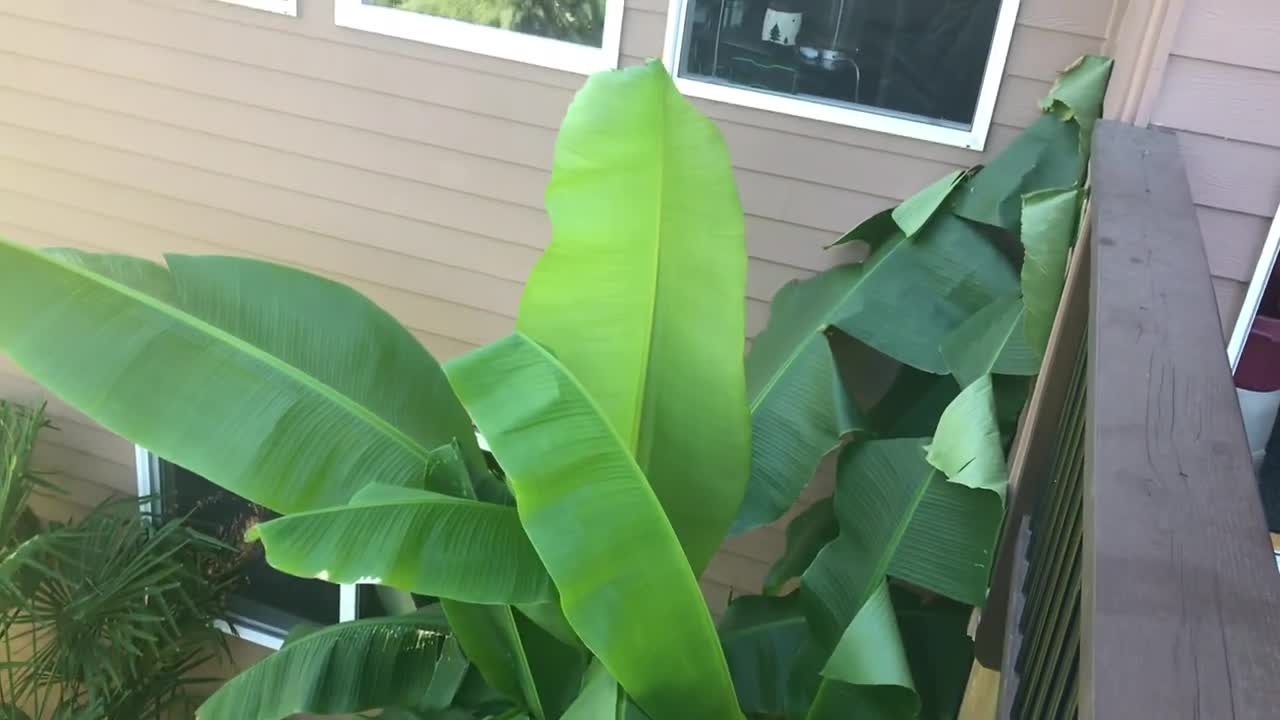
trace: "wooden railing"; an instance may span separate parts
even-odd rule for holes
[[[1012,497],[1004,542],[977,638],[980,662],[1002,671],[998,716],[1015,720],[1076,717],[1101,720],[1280,719],[1280,581],[1265,524],[1227,359],[1205,253],[1176,136],[1104,121],[1094,135],[1090,232],[1078,243],[1049,353],[1011,459]]]

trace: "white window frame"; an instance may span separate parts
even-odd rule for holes
[[[334,0],[335,22],[338,26],[361,30],[499,58],[571,72],[586,74],[618,67],[624,0],[605,0],[605,14],[602,41],[603,46],[599,48],[399,9],[365,4],[360,0]]]
[[[256,9],[289,16],[297,16],[297,0],[218,0],[222,2]]]
[[[992,121],[998,93],[1003,77],[1021,0],[1002,0],[997,16],[991,47],[979,94],[972,126],[968,128],[936,124],[926,119],[889,111],[864,110],[791,96],[679,76],[679,57],[686,25],[685,12],[693,0],[670,0],[663,61],[674,77],[677,88],[685,95],[746,107],[979,151],[984,149]]]
[[[1280,209],[1277,209],[1271,224],[1231,335],[1228,345],[1228,357],[1234,374],[1260,305],[1280,252]]]
[[[274,626],[254,618],[235,613],[229,613],[230,622],[216,621],[214,627],[225,633],[269,649],[279,650],[287,634],[287,629]],[[159,489],[159,469],[157,457],[141,446],[135,445],[135,461],[138,495],[142,497],[153,496]],[[345,622],[357,619],[357,585],[339,585],[339,605],[338,622]],[[143,510],[154,517],[160,509],[152,506],[152,501],[143,504]]]

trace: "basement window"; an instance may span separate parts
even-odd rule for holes
[[[892,2],[860,2],[856,0],[670,0],[665,60],[683,94],[981,151],[985,143],[1014,28],[1019,0],[896,0]]]
[[[215,485],[199,475],[138,447],[137,451],[138,495],[154,497],[151,510],[165,520],[184,517],[197,529],[243,551],[242,582],[228,600],[230,623],[222,630],[259,645],[277,650],[291,628],[299,624],[329,625],[359,617],[359,597],[374,600],[373,590],[296,577],[274,570],[265,561],[260,543],[245,543],[244,532],[251,524],[278,516],[273,513]]]
[[[516,61],[584,74],[617,67],[624,0],[335,0],[335,21],[337,25]]]

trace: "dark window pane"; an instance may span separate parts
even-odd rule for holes
[[[363,0],[364,4],[388,7],[485,26],[493,27],[593,47],[602,47],[605,6],[604,0]]]
[[[188,517],[195,527],[235,547],[242,548],[244,581],[230,601],[231,612],[285,632],[300,621],[329,625],[339,620],[340,589],[336,584],[286,575],[271,568],[265,561],[260,543],[245,543],[244,532],[255,523],[272,519],[278,515],[221,488],[198,475],[171,463],[160,460],[160,496],[165,517]]]
[[[682,76],[889,114],[912,116],[944,126],[971,127],[993,38],[1000,0],[693,0],[689,0],[680,67]]]

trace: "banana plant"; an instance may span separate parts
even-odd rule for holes
[[[1034,375],[1043,338],[1030,327],[1051,320],[1079,195],[1024,196],[1062,167],[1077,168],[1090,97],[1075,74],[1065,74],[1044,117],[1070,130],[1013,143],[1004,166],[954,173],[845,236],[871,245],[871,258],[784,288],[744,367],[746,256],[741,212],[725,145],[714,125],[681,97],[660,64],[595,75],[573,101],[561,129],[547,202],[554,238],[529,278],[512,335],[441,366],[387,313],[345,286],[295,270],[239,258],[169,256],[164,265],[121,256],[38,251],[0,241],[0,349],[52,391],[102,425],[283,516],[252,529],[273,566],[296,575],[384,585],[440,600],[426,611],[298,633],[281,652],[230,682],[202,707],[197,717],[272,720],[294,713],[383,711],[384,718],[640,719],[947,715],[946,689],[954,689],[968,606],[980,604],[1003,501],[1005,427],[1021,386],[1006,379]],[[696,581],[727,535],[773,521],[790,507],[822,457],[851,437],[842,453],[836,495],[798,518],[770,581],[771,596],[738,598],[717,630]],[[839,350],[855,342],[904,364],[879,405],[859,406]],[[1017,196],[1017,220],[1042,240],[1027,245],[1032,272],[1001,249],[1010,192]],[[1058,153],[1068,135],[1075,143],[1070,159]],[[900,584],[933,592],[923,600]]]
[[[735,676],[755,678],[757,687],[737,686],[742,705],[762,715],[795,718],[955,718],[973,656],[966,632],[968,609],[983,605],[1003,517],[1007,477],[1005,453],[1028,391],[1044,357],[1087,193],[1088,139],[1102,106],[1111,60],[1087,56],[1063,72],[1042,105],[1042,117],[985,166],[951,173],[897,206],[858,225],[834,244],[864,242],[871,250],[865,262],[837,267],[783,288],[774,300],[770,320],[747,359],[754,436],[751,481],[732,531],[745,532],[776,520],[791,508],[825,455],[839,448],[834,494],[799,513],[786,529],[786,548],[767,576],[764,596],[740,596],[730,606],[721,632]],[[877,404],[865,406],[848,390],[868,347],[899,363],[900,370]],[[929,628],[930,643],[920,644],[921,628]]]

